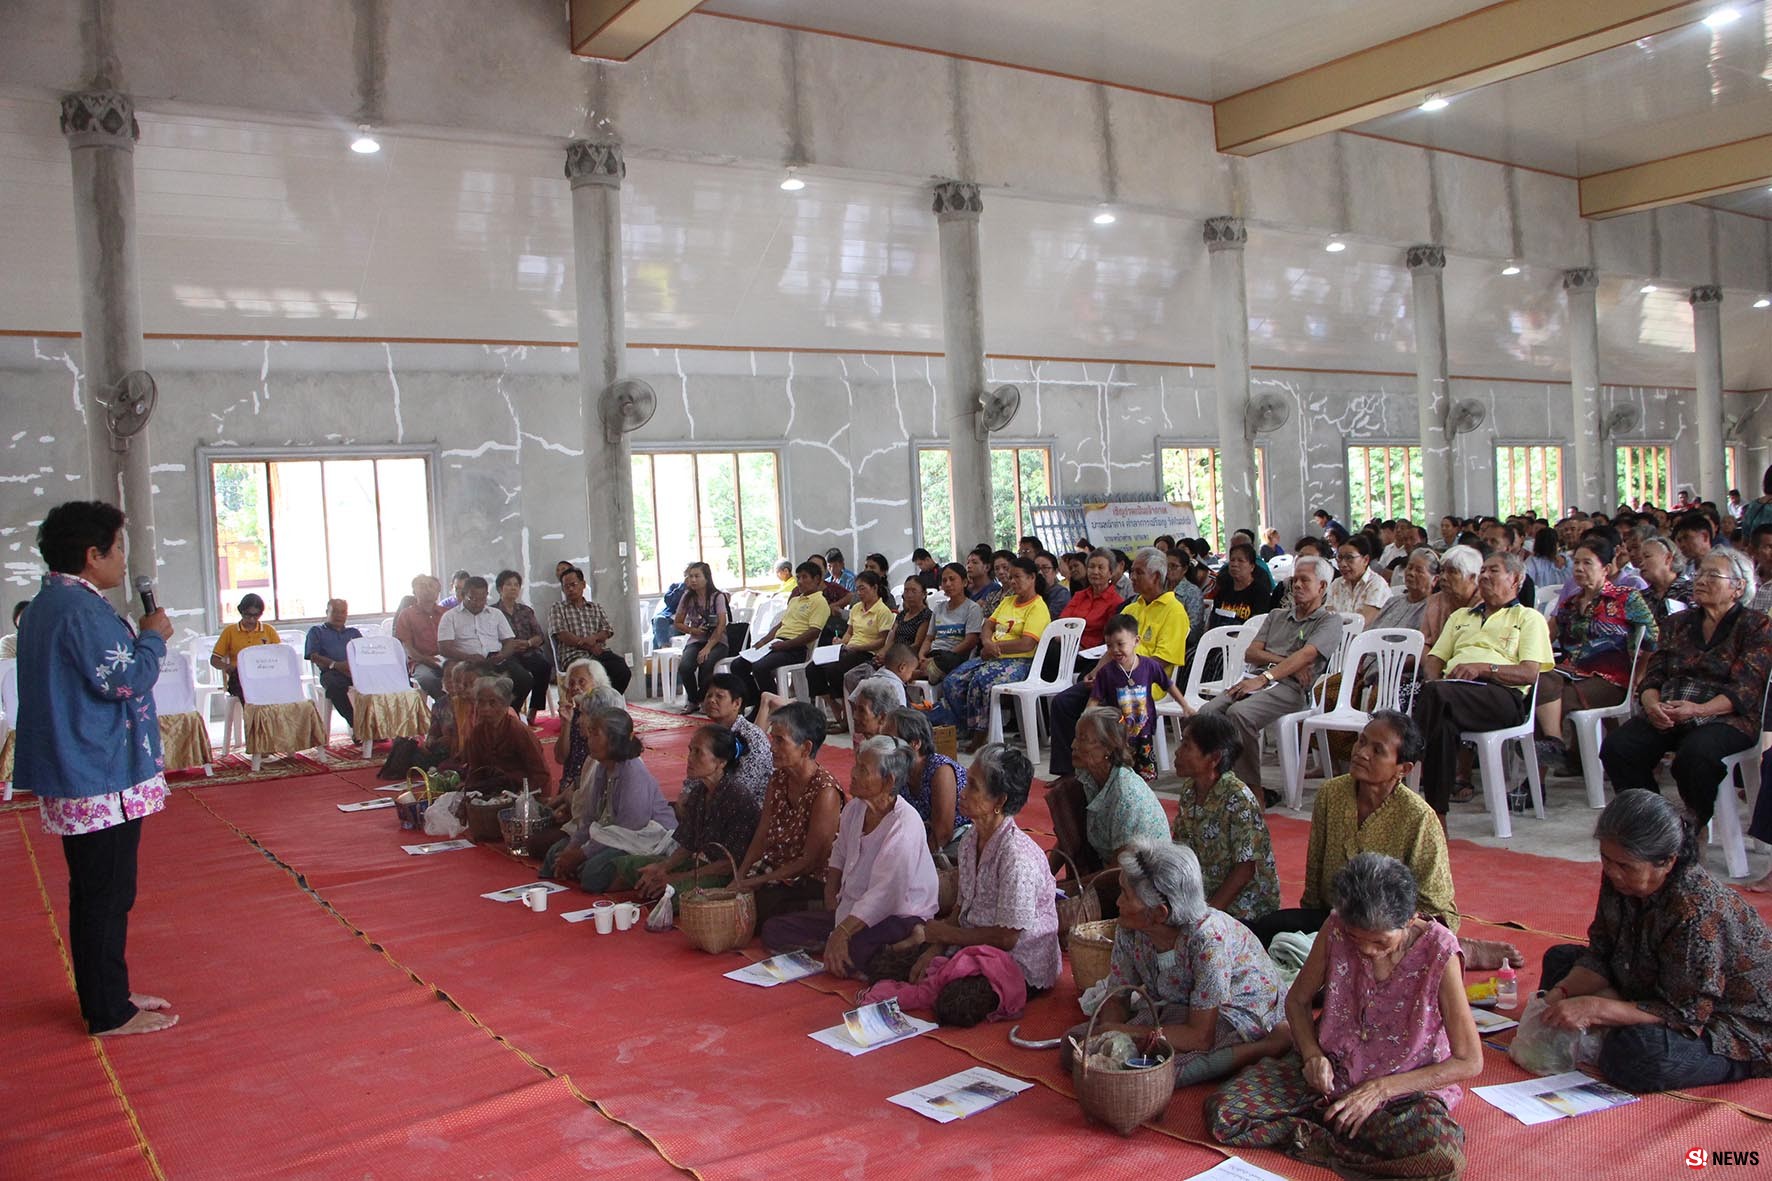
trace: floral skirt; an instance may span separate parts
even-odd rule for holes
[[[988,729],[991,688],[996,684],[1024,680],[1028,675],[1032,663],[1026,658],[1006,658],[991,660],[975,658],[966,661],[948,673],[941,683],[941,704],[946,716],[930,719],[936,724],[955,724],[974,733]]]
[[[1322,1122],[1329,1101],[1305,1083],[1301,1058],[1296,1053],[1277,1059],[1263,1059],[1208,1096],[1204,1110],[1213,1138],[1226,1145],[1269,1148],[1301,1160],[1331,1168],[1344,1177],[1458,1178],[1464,1169],[1463,1132],[1440,1098],[1423,1092],[1400,1098],[1374,1112],[1351,1139],[1332,1131]]]

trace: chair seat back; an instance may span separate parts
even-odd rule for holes
[[[1535,587],[1535,609],[1548,619],[1554,617],[1563,587],[1561,583],[1544,586]]]
[[[153,689],[156,711],[164,717],[197,711],[197,706],[191,662],[185,655],[169,650],[161,660],[159,673]]]
[[[184,647],[196,684],[206,688],[221,688],[224,684],[224,674],[208,662],[219,640],[219,635],[199,635],[191,638]]]
[[[1081,617],[1068,617],[1052,621],[1042,632],[1032,658],[1028,675],[1022,683],[1029,689],[1060,689],[1068,687],[1073,681],[1072,672],[1080,645],[1085,622]],[[1055,642],[1060,646],[1056,667],[1059,671],[1049,680],[1045,675],[1048,651]]]
[[[1326,672],[1331,676],[1341,672],[1344,666],[1345,656],[1352,641],[1364,631],[1366,622],[1364,616],[1357,612],[1337,612],[1343,624],[1340,640],[1336,652],[1332,654]]]
[[[751,634],[760,637],[766,635],[779,621],[785,612],[787,604],[786,597],[778,593],[762,598],[755,606],[751,620]]]
[[[1281,582],[1290,578],[1294,571],[1295,557],[1289,555],[1277,555],[1273,558],[1269,559],[1267,564],[1270,572],[1276,582]]]
[[[1376,697],[1373,710],[1396,710],[1398,706],[1403,685],[1415,676],[1425,644],[1424,634],[1418,630],[1385,627],[1372,631],[1362,631],[1345,644],[1342,651],[1341,680],[1334,708],[1336,712],[1356,710],[1355,692],[1362,662],[1370,658],[1376,665]]]
[[[410,688],[404,645],[391,637],[378,635],[355,638],[347,643],[347,656],[353,688],[361,695],[374,695],[403,692]]]
[[[244,650],[237,657],[237,668],[244,700],[248,705],[288,704],[308,700],[302,684],[300,659],[291,647],[281,644],[258,645]]]
[[[1182,696],[1197,702],[1203,695],[1221,693],[1240,678],[1244,654],[1255,633],[1250,623],[1217,628],[1209,631],[1199,640]],[[1216,651],[1221,657],[1221,674],[1210,679],[1203,675],[1209,656]]]

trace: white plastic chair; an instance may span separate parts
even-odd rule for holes
[[[1038,729],[1039,703],[1043,698],[1055,696],[1071,686],[1075,680],[1072,671],[1081,642],[1085,621],[1077,616],[1053,620],[1042,632],[1031,660],[1027,677],[1020,681],[998,683],[992,686],[989,703],[990,719],[987,740],[994,743],[1003,741],[1002,705],[1008,696],[1016,699],[1025,747],[1030,760],[1037,766],[1041,760]],[[1055,639],[1059,645],[1058,672],[1052,681],[1044,677],[1048,651]]]
[[[1168,732],[1170,719],[1178,722],[1190,712],[1197,712],[1205,701],[1221,693],[1241,678],[1245,652],[1265,621],[1264,615],[1252,617],[1247,623],[1212,629],[1201,637],[1180,695],[1187,708],[1171,696],[1156,703],[1158,722],[1154,754],[1159,774],[1167,775],[1173,771],[1173,754]],[[1222,659],[1221,674],[1208,679],[1203,672],[1210,654],[1218,652]]]
[[[1315,735],[1319,759],[1326,775],[1332,764],[1328,736],[1331,731],[1359,733],[1371,719],[1371,711],[1359,709],[1354,700],[1361,663],[1369,657],[1376,663],[1376,693],[1373,711],[1398,709],[1402,688],[1419,666],[1426,639],[1419,630],[1385,628],[1359,634],[1342,647],[1341,678],[1335,704],[1325,712],[1303,711],[1280,718],[1280,748],[1286,806],[1295,809],[1301,807],[1304,780],[1303,755]]]
[[[1644,628],[1633,627],[1630,671],[1624,700],[1617,705],[1572,711],[1566,716],[1575,734],[1588,801],[1591,808],[1603,809],[1606,803],[1604,773],[1599,754],[1604,724],[1609,719],[1627,720],[1633,714]]]
[[[245,704],[254,706],[299,703],[311,703],[302,679],[301,658],[291,645],[279,643],[251,647],[242,651],[237,658],[237,669]],[[252,769],[256,772],[260,767],[261,755],[250,755]]]
[[[18,709],[17,660],[8,659],[0,662],[0,744],[4,743],[6,736],[14,729]],[[11,779],[0,782],[0,800],[10,801],[14,795]]]
[[[1772,732],[1763,732],[1761,741],[1722,760],[1724,772],[1719,784],[1716,806],[1710,831],[1712,842],[1722,845],[1729,878],[1745,878],[1749,872],[1745,837],[1735,794],[1735,775],[1740,774],[1746,796],[1748,813],[1752,815],[1761,787],[1760,766],[1763,751],[1772,745]]]
[[[1295,566],[1295,556],[1288,554],[1282,554],[1268,560],[1267,565],[1276,583],[1283,582],[1292,576]]]
[[[352,689],[361,697],[408,692],[412,689],[403,644],[389,636],[363,636],[349,641],[347,645],[347,660],[349,665]],[[368,758],[372,756],[374,742],[372,738],[363,740],[362,757]]]
[[[1554,617],[1563,587],[1560,583],[1547,586],[1540,586],[1535,588],[1535,609],[1548,619]]]
[[[153,690],[156,712],[161,717],[169,717],[189,713],[198,713],[198,701],[191,662],[184,654],[169,650],[161,660],[160,669]],[[206,776],[213,775],[213,764],[205,763],[203,769]]]
[[[1489,731],[1460,733],[1461,741],[1475,746],[1485,803],[1491,814],[1494,837],[1501,839],[1511,838],[1511,822],[1505,779],[1504,751],[1508,741],[1520,742],[1535,817],[1544,820],[1543,792],[1535,741],[1536,725],[1535,716],[1538,688],[1535,680],[1527,697],[1528,706],[1523,720],[1518,724]]]
[[[1345,655],[1355,638],[1362,634],[1366,626],[1366,620],[1359,612],[1337,612],[1343,624],[1340,640],[1336,652],[1331,655],[1325,675],[1332,676],[1342,671]]]

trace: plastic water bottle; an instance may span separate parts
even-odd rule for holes
[[[1518,987],[1516,970],[1509,964],[1505,962],[1496,975],[1497,991],[1497,1008],[1512,1010],[1518,1006]]]

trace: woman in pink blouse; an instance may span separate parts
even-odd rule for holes
[[[1287,996],[1286,1011],[1297,1053],[1253,1065],[1208,1098],[1205,1113],[1214,1137],[1223,1144],[1272,1148],[1306,1161],[1365,1176],[1457,1177],[1464,1167],[1463,1132],[1449,1112],[1463,1094],[1456,1084],[1482,1071],[1482,1048],[1467,1000],[1456,938],[1445,926],[1416,914],[1417,885],[1409,868],[1395,859],[1369,851],[1352,858],[1333,879],[1337,903]],[[1313,1020],[1314,997],[1323,992],[1322,1014]]]
[[[778,915],[763,925],[762,940],[772,952],[821,949],[828,972],[839,977],[863,977],[875,953],[900,940],[936,912],[939,886],[920,815],[902,796],[912,759],[910,748],[898,739],[877,735],[864,741],[856,751],[849,802],[843,809],[825,880],[825,909]]]

